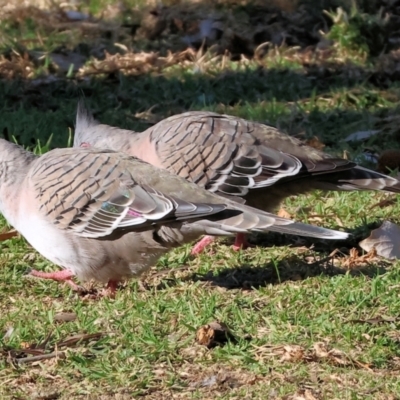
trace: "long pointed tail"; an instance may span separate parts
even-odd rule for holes
[[[325,190],[369,190],[386,191],[396,193],[400,193],[400,181],[397,179],[368,169],[360,166],[356,166],[348,170],[330,174],[316,175],[315,178],[318,188]]]
[[[219,236],[232,235],[238,233],[245,233],[253,231],[260,232],[272,231],[301,236],[313,237],[323,239],[339,240],[349,238],[349,233],[338,231],[297,222],[274,215],[251,207],[240,205],[236,205],[232,207],[244,212],[240,214],[220,221],[201,220],[194,223],[207,235]]]

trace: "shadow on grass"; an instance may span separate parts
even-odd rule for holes
[[[216,273],[212,270],[203,275],[198,273],[186,274],[178,278],[174,277],[163,277],[164,274],[176,273],[180,271],[188,272],[188,267],[175,268],[167,271],[160,271],[155,274],[158,278],[155,282],[152,278],[141,281],[142,288],[147,290],[151,289],[162,290],[178,285],[182,282],[207,282],[214,286],[218,286],[228,289],[235,289],[252,290],[271,285],[277,285],[289,281],[302,281],[312,277],[325,276],[331,277],[348,274],[355,276],[365,275],[371,278],[386,273],[391,263],[383,258],[373,262],[355,262],[354,266],[347,268],[337,266],[349,259],[350,249],[358,248],[359,236],[366,237],[364,233],[367,229],[377,227],[381,223],[375,222],[366,226],[355,228],[351,237],[344,243],[340,241],[315,241],[315,239],[274,233],[258,234],[255,241],[258,246],[267,248],[274,246],[289,246],[293,248],[309,249],[302,255],[291,255],[287,258],[274,262],[270,262],[263,265],[256,265],[244,264],[220,270]]]
[[[247,290],[260,288],[272,284],[280,284],[287,281],[301,281],[312,277],[323,276],[332,276],[349,274],[353,276],[365,275],[371,278],[385,273],[387,268],[391,263],[384,259],[371,263],[366,263],[349,269],[335,266],[335,259],[340,264],[349,254],[351,248],[359,248],[358,244],[361,239],[368,236],[367,231],[379,227],[382,221],[376,221],[366,226],[357,227],[351,231],[351,235],[345,242],[324,240],[316,241],[312,238],[270,233],[257,235],[256,242],[258,246],[289,246],[293,248],[300,247],[312,250],[314,259],[311,263],[301,256],[293,255],[276,263],[272,262],[259,266],[245,264],[237,267],[227,268],[216,274],[212,271],[202,276],[193,273],[192,278],[196,281],[207,281],[213,285],[231,289],[243,289]],[[335,255],[327,255],[335,253],[335,250],[339,250]]]
[[[243,265],[238,267],[230,268],[221,271],[216,275],[211,271],[202,276],[195,274],[191,278],[197,281],[209,282],[214,286],[223,287],[227,289],[238,289],[249,290],[256,289],[270,285],[274,285],[281,284],[288,281],[302,281],[312,277],[344,275],[348,273],[353,276],[364,275],[371,277],[385,273],[387,269],[383,266],[377,265],[370,265],[348,270],[334,266],[333,259],[329,257],[310,264],[305,262],[301,257],[292,256],[288,259],[283,260],[277,263],[268,263],[262,266]]]
[[[89,107],[101,122],[138,131],[149,128],[153,123],[135,114],[152,109],[160,119],[189,110],[209,109],[227,113],[235,113],[249,119],[276,124],[290,131],[306,130],[309,135],[317,135],[327,146],[334,145],[351,130],[370,128],[375,115],[380,119],[393,108],[381,106],[382,97],[375,89],[384,87],[383,82],[372,82],[371,73],[360,69],[360,74],[353,75],[349,69],[339,66],[335,69],[315,70],[311,67],[301,71],[286,69],[269,69],[262,67],[256,70],[222,72],[212,76],[181,71],[177,76],[126,76],[120,75],[86,81],[74,81],[66,80],[35,86],[31,81],[0,81],[0,95],[3,99],[2,116],[0,123],[0,132],[6,139],[15,136],[22,145],[32,145],[39,139],[46,142],[53,133],[52,147],[66,146],[69,129],[73,131],[77,101],[83,91]],[[311,100],[326,93],[340,97],[336,106],[322,108]],[[360,93],[350,93],[352,89],[357,90],[358,85],[364,86]],[[352,103],[360,96],[363,107]],[[393,78],[381,79],[387,85]]]
[[[73,128],[77,99],[84,91],[89,106],[101,122],[141,131],[149,127],[149,122],[134,116],[155,106],[155,113],[164,118],[187,110],[216,109],[229,113],[232,107],[260,107],[257,112],[239,112],[247,118],[274,124],[278,118],[291,113],[298,102],[300,115],[303,100],[312,104],[303,111],[303,118],[292,123],[300,125],[306,120],[311,123],[300,127],[312,135],[317,135],[328,145],[340,137],[333,132],[347,123],[360,121],[360,129],[370,129],[365,124],[365,110],[382,107],[376,94],[364,99],[361,107],[351,107],[351,101],[357,102],[357,94],[349,96],[349,108],[354,110],[335,113],[335,105],[340,104],[343,109],[343,98],[325,111],[321,111],[310,100],[326,93],[345,92],[361,86],[365,89],[388,89],[400,79],[400,72],[394,59],[393,68],[375,69],[347,64],[314,60],[314,51],[321,38],[320,30],[327,32],[333,22],[322,10],[335,9],[340,4],[346,8],[346,2],[327,0],[319,2],[307,0],[290,2],[277,0],[268,2],[249,0],[238,3],[226,1],[211,2],[203,1],[189,4],[185,2],[165,2],[164,6],[149,7],[114,7],[112,15],[107,15],[108,11],[92,24],[92,33],[84,29],[86,21],[65,22],[66,15],[55,7],[49,13],[29,8],[22,10],[1,29],[13,41],[4,40],[0,52],[10,63],[10,68],[17,68],[10,55],[16,53],[36,59],[31,69],[41,71],[33,81],[12,80],[0,82],[0,96],[3,100],[0,130],[4,137],[10,138],[14,135],[21,144],[31,145],[38,139],[45,141],[54,133],[52,147],[66,146],[68,128]],[[270,49],[281,46],[292,49],[312,50],[308,57],[303,58],[300,51],[292,58],[290,53],[264,60],[260,57],[247,69],[235,66],[228,70],[207,67],[205,73],[193,59],[185,67],[153,68],[140,68],[132,75],[134,60],[129,60],[130,51],[122,51],[115,43],[120,43],[137,53],[141,51],[182,51],[195,44],[182,40],[200,29],[203,20],[213,22],[211,29],[222,30],[222,36],[228,31],[217,22],[223,21],[233,32],[232,40],[227,42],[217,38],[221,55],[227,50],[236,55],[246,54],[253,62],[255,48],[262,43],[272,42]],[[36,52],[86,53],[86,60],[93,56],[97,62],[105,59],[105,50],[111,54],[126,54],[121,70],[114,67],[97,70],[92,79],[68,79],[65,72],[47,66],[49,59],[34,57],[32,51],[24,48],[30,43]],[[97,13],[108,4],[101,1],[94,7],[89,5],[82,10]],[[377,13],[376,4],[368,6],[362,2],[360,10]],[[110,31],[99,25],[113,20],[120,21],[115,27],[109,27]],[[250,50],[239,40],[243,35],[252,43]],[[397,14],[395,8],[387,6],[385,12]],[[176,38],[180,44],[174,49]],[[389,47],[378,50],[387,52]],[[243,32],[243,26],[250,31]],[[114,46],[113,51],[106,46]]]
[[[206,282],[214,286],[222,287],[230,290],[233,289],[252,290],[257,289],[271,285],[278,285],[288,281],[302,281],[314,277],[324,276],[331,277],[348,274],[352,276],[358,276],[363,275],[371,278],[386,273],[388,262],[383,261],[375,264],[368,264],[349,269],[339,268],[334,265],[334,257],[327,257],[316,260],[315,262],[309,263],[303,257],[295,256],[276,262],[270,262],[264,265],[258,266],[246,264],[221,270],[217,273],[210,271],[203,275],[196,273],[179,278],[161,278],[161,281],[154,285],[149,282],[141,282],[142,289],[147,290],[153,289],[160,290],[164,290],[178,285],[182,282]]]

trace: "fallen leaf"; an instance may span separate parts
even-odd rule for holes
[[[54,316],[54,320],[58,322],[70,322],[74,321],[77,317],[77,316],[75,313],[71,312],[62,312],[60,313],[59,313]]]
[[[6,352],[9,361],[13,363],[25,363],[41,361],[54,358],[58,358],[62,359],[66,356],[64,352],[57,350],[63,347],[71,347],[82,342],[94,339],[98,339],[106,334],[105,333],[83,334],[77,334],[57,343],[55,346],[49,346],[48,343],[52,335],[51,331],[44,340],[44,341],[39,344],[24,342],[21,343],[19,349],[8,349]]]
[[[313,344],[312,348],[306,350],[302,346],[296,345],[286,345],[276,346],[266,345],[258,347],[254,346],[256,350],[255,359],[261,361],[275,356],[280,356],[280,361],[293,362],[326,362],[341,366],[354,366],[358,368],[370,369],[370,365],[361,362],[348,355],[342,351],[334,348],[332,349],[328,349],[327,344],[322,342],[317,342]]]
[[[279,345],[277,346],[266,345],[262,346],[253,346],[256,350],[256,359],[259,361],[272,357],[276,356],[280,356],[280,361],[296,362],[304,360],[306,352],[302,346],[298,345]]]
[[[378,202],[368,208],[370,210],[371,210],[378,207],[381,208],[387,207],[396,204],[397,200],[397,197],[395,196],[388,198]]]
[[[14,230],[11,231],[2,233],[0,233],[0,241],[4,241],[16,236],[18,236],[18,232]]]
[[[319,359],[322,358],[326,358],[329,356],[329,352],[326,348],[325,344],[321,342],[316,342],[318,343],[314,343],[313,348],[315,357]]]
[[[360,242],[359,244],[361,248],[368,252],[375,248],[378,255],[389,259],[393,259],[400,258],[400,227],[386,220],[380,227],[372,231],[369,237]]]
[[[312,394],[311,390],[307,389],[301,389],[301,390],[285,398],[288,400],[317,400],[317,398]]]
[[[387,332],[387,336],[391,339],[396,342],[400,342],[400,332],[397,330],[393,331],[391,331]]]
[[[321,142],[319,138],[315,136],[314,137],[306,141],[306,144],[309,146],[314,148],[318,150],[322,150],[325,146],[325,144]]]
[[[74,335],[58,343],[57,344],[57,348],[66,347],[71,347],[77,344],[82,342],[87,341],[94,339],[98,339],[105,335],[105,333],[99,332],[100,333],[86,334],[80,334]]]
[[[153,114],[153,110],[159,105],[155,104],[152,106],[147,110],[143,112],[139,112],[134,115],[135,118],[143,120],[150,124],[155,124],[161,121],[161,120],[165,118],[161,115],[154,113]]]
[[[32,362],[47,360],[51,359],[52,358],[60,358],[62,361],[66,357],[64,352],[56,351],[51,352],[53,353],[41,354],[40,354],[36,356],[28,357],[18,358],[13,361],[15,361],[19,364],[24,364]]]
[[[277,214],[278,216],[283,218],[292,219],[291,213],[290,215],[284,208],[280,208]]]
[[[314,360],[316,361],[325,360],[336,365],[343,366],[352,365],[361,368],[370,370],[370,364],[365,364],[351,357],[342,351],[334,348],[329,350],[328,349],[326,344],[322,342],[318,342],[313,344],[313,350],[309,356],[309,361]]]
[[[283,355],[282,353],[281,361],[294,361],[294,362],[302,360],[304,356],[304,350],[301,346],[297,345],[284,345],[282,351],[283,349]]]
[[[323,221],[325,217],[320,215],[314,214],[310,215],[309,214],[308,219],[309,221],[314,223],[315,222],[321,222]]]
[[[349,320],[349,322],[358,323],[377,324],[390,322],[394,322],[398,320],[398,319],[399,318],[382,316],[383,317],[376,317],[368,319],[359,319]]]
[[[352,248],[351,250],[350,248],[350,253],[347,257],[342,260],[342,266],[349,269],[353,268],[367,264],[375,259],[377,255],[377,252],[375,248],[373,248],[366,254],[359,256],[358,251],[356,248]]]
[[[199,328],[196,333],[196,341],[200,344],[210,348],[223,344],[230,340],[234,339],[234,337],[227,326],[223,322],[215,321],[210,323]]]

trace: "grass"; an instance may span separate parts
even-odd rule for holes
[[[169,252],[141,280],[127,282],[114,299],[78,295],[64,286],[27,277],[26,273],[31,267],[48,271],[56,269],[18,236],[0,243],[0,396],[6,399],[243,399],[400,399],[399,263],[375,257],[361,259],[349,253],[364,238],[385,219],[399,224],[400,202],[385,206],[374,206],[389,196],[381,193],[319,193],[289,198],[282,207],[296,220],[334,228],[343,227],[354,234],[350,241],[334,243],[269,234],[250,237],[259,246],[236,253],[229,248],[230,240],[218,240],[203,254],[193,259],[188,246]],[[357,32],[362,31],[364,23],[380,25],[379,15],[347,10],[349,19],[329,19],[332,43],[327,54],[288,44],[269,48],[260,57],[228,58],[217,52],[196,49],[183,56],[172,34],[145,41],[118,28],[118,40],[129,50],[102,58],[91,55],[80,70],[57,69],[48,58],[62,46],[67,55],[83,48],[95,55],[98,46],[114,49],[116,38],[99,28],[94,34],[69,25],[64,29],[56,28],[51,17],[43,25],[40,13],[29,12],[30,22],[24,25],[25,13],[3,19],[0,28],[4,38],[0,43],[1,106],[0,131],[5,137],[41,152],[71,143],[77,97],[83,92],[96,117],[103,122],[142,131],[164,117],[188,110],[210,110],[274,124],[286,131],[308,140],[316,135],[329,153],[358,158],[366,147],[378,152],[399,146],[397,110],[400,92],[393,66],[395,55],[388,46],[380,55],[366,38],[361,52],[356,52]],[[235,338],[211,349],[196,343],[196,331],[202,326],[216,320],[226,323]],[[362,144],[342,141],[352,132],[377,129],[382,132]],[[99,15],[108,3],[96,0],[81,9]],[[144,61],[137,54],[155,49],[161,50],[158,57]],[[28,362],[28,357],[51,353],[56,357]],[[237,15],[252,20],[252,10],[243,7]],[[47,53],[47,58],[34,61],[34,51]],[[172,47],[172,62],[166,62],[164,50]],[[9,230],[6,221],[0,220],[0,229]],[[137,1],[135,11],[144,13]],[[88,289],[99,287],[87,282]],[[333,16],[339,15],[327,6]]]
[[[34,256],[22,239],[13,239],[2,243],[1,294],[0,303],[4,309],[0,327],[3,333],[13,329],[11,336],[2,340],[3,349],[10,352],[47,341],[48,350],[72,335],[103,333],[103,338],[84,342],[73,348],[60,348],[67,358],[12,366],[5,350],[1,363],[4,397],[29,398],[38,393],[66,398],[103,395],[112,398],[118,394],[157,399],[172,395],[178,398],[204,398],[208,396],[262,398],[266,390],[280,397],[309,389],[316,398],[384,398],[399,393],[397,376],[399,355],[398,342],[398,319],[400,304],[397,291],[399,270],[381,260],[375,260],[365,271],[347,270],[319,261],[319,255],[306,247],[261,247],[234,254],[225,244],[216,244],[212,250],[196,259],[188,259],[188,249],[178,249],[162,259],[141,282],[128,282],[115,300],[82,298],[56,283],[40,282],[23,276],[30,265],[43,269],[54,268],[39,256]],[[235,335],[236,342],[210,350],[194,343],[195,330],[213,320],[225,321]],[[340,218],[349,218],[349,210],[359,197],[338,194],[331,209]],[[313,349],[320,342],[328,351],[335,348],[340,357],[318,357]],[[56,322],[55,316],[62,312],[73,312],[77,318],[71,322]],[[362,194],[362,204],[369,205],[382,195]],[[360,226],[365,217],[359,214],[348,226]],[[386,209],[371,219],[388,217]],[[217,383],[208,387],[207,382],[214,377]],[[339,207],[344,201],[348,208]],[[378,317],[388,318],[387,323]]]

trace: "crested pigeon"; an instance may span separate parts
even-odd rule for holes
[[[37,156],[12,143],[0,139],[0,211],[10,224],[14,226],[39,253],[65,270],[51,274],[32,270],[33,276],[65,281],[74,287],[73,276],[81,280],[93,279],[102,282],[107,282],[111,292],[115,291],[116,283],[126,278],[139,275],[152,265],[160,256],[172,248],[196,239],[203,235],[229,235],[254,231],[272,231],[331,239],[345,239],[349,234],[299,223],[243,205],[205,190],[179,176],[122,153],[104,149],[55,149],[41,156]]]
[[[135,132],[98,123],[82,101],[78,103],[74,141],[74,147],[86,147],[91,146],[121,151],[146,161],[157,167],[166,169],[214,193],[265,211],[273,212],[283,199],[291,195],[303,194],[315,189],[339,191],[344,190],[379,190],[400,193],[400,181],[388,176],[362,167],[351,161],[334,157],[313,148],[271,126],[245,120],[238,117],[200,111],[184,113],[167,118],[142,132]],[[193,248],[192,253],[198,253],[213,239],[207,236]],[[238,233],[234,248],[240,248],[244,243],[244,235]]]

